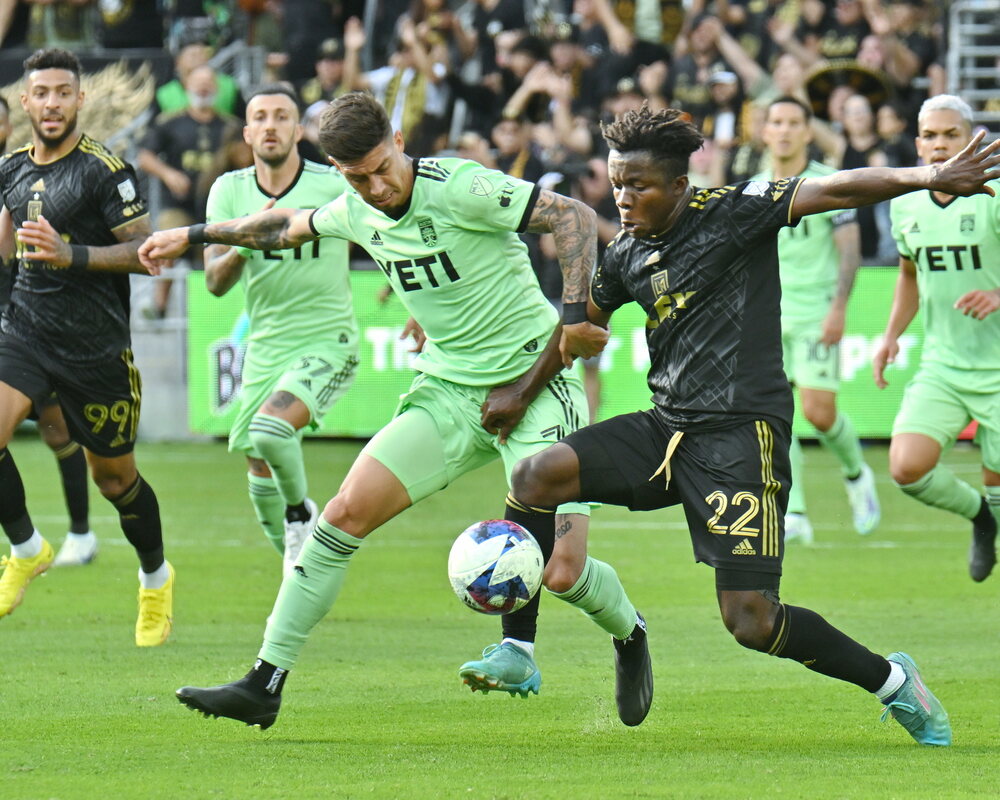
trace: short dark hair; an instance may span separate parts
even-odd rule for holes
[[[294,89],[289,84],[278,82],[265,84],[255,87],[246,99],[246,105],[249,105],[250,101],[259,96],[270,95],[283,95],[289,98],[298,110],[299,104],[299,99]]]
[[[807,124],[811,121],[813,114],[811,107],[800,99],[791,95],[783,95],[773,100],[768,104],[767,111],[769,113],[771,108],[779,104],[792,104],[797,106],[802,110]]]
[[[602,134],[609,148],[622,152],[648,151],[656,161],[664,163],[669,177],[678,177],[687,173],[690,155],[702,146],[704,137],[692,122],[688,114],[677,109],[669,108],[653,112],[645,102],[640,109],[626,112],[610,123],[600,125]]]
[[[369,92],[351,92],[336,99],[322,113],[320,119],[319,142],[323,150],[334,160],[345,163],[353,163],[361,160],[374,148],[387,139],[392,138],[392,129],[387,114],[379,102]]]
[[[67,50],[58,48],[38,49],[22,63],[26,75],[34,71],[48,69],[62,69],[72,72],[79,81],[82,69],[79,60],[75,54]]]

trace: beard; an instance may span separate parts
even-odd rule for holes
[[[296,146],[294,142],[292,145],[283,152],[276,152],[267,154],[255,153],[258,158],[269,167],[274,168],[282,166],[289,158]]]
[[[31,124],[36,137],[45,143],[46,147],[53,149],[57,148],[71,135],[75,132],[77,124],[77,117],[75,114],[72,118],[64,117],[65,127],[61,134],[53,136],[45,133],[40,124],[33,119],[31,120]]]

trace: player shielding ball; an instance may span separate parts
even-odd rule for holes
[[[994,514],[1000,507],[1000,316],[995,313],[1000,306],[1000,202],[985,193],[962,198],[951,191],[930,189],[894,199],[890,207],[892,230],[900,255],[900,270],[883,342],[872,358],[876,385],[886,387],[885,370],[898,354],[898,340],[920,309],[925,333],[919,369],[905,388],[902,404],[894,423],[889,453],[890,471],[900,490],[921,502],[959,515],[973,522],[968,568],[974,582],[987,579],[995,565],[997,524]],[[966,102],[952,95],[938,95],[924,102],[918,116],[917,154],[931,166],[943,165],[968,146],[972,136],[972,111]],[[981,448],[986,497],[938,462],[972,419],[978,421],[977,441]],[[988,184],[994,191],[1000,187],[1000,179]]]
[[[9,304],[3,314],[0,338],[0,524],[11,543],[11,553],[0,581],[0,618],[10,613],[22,600],[29,582],[53,563],[53,548],[35,529],[27,510],[22,479],[7,446],[17,425],[56,393],[71,436],[85,448],[92,475],[102,495],[117,508],[123,532],[139,558],[139,614],[134,634],[137,646],[156,646],[167,640],[172,624],[173,567],[165,561],[158,503],[153,490],[137,471],[133,450],[139,420],[141,381],[130,351],[128,272],[145,272],[135,253],[150,229],[146,205],[138,190],[134,169],[75,127],[84,98],[80,88],[80,61],[70,52],[54,49],[38,51],[25,61],[25,90],[20,99],[32,125],[32,144],[8,154],[0,162],[0,195],[18,230],[20,264]]]
[[[588,311],[591,322],[605,326],[615,310],[633,299],[645,310],[654,408],[591,425],[516,465],[512,479],[512,496],[520,505],[551,509],[562,503],[585,500],[646,509],[682,504],[697,560],[715,568],[716,595],[724,624],[742,646],[801,663],[819,673],[855,684],[873,693],[919,743],[950,745],[951,731],[946,712],[923,683],[914,661],[901,652],[882,657],[842,633],[813,611],[779,602],[779,589],[783,551],[783,520],[788,494],[792,398],[781,360],[780,291],[776,238],[778,230],[809,215],[881,201],[924,187],[957,195],[991,194],[988,170],[1000,163],[1000,140],[976,153],[981,135],[948,162],[910,169],[859,169],[818,178],[796,178],[695,190],[686,177],[689,156],[702,145],[702,134],[675,109],[652,113],[647,107],[621,116],[603,130],[610,149],[609,171],[623,229],[594,278]],[[538,540],[551,536],[551,529],[528,527]]]
[[[306,538],[315,526],[320,511],[307,494],[307,480],[301,444],[304,429],[316,425],[353,382],[358,363],[358,334],[352,306],[347,242],[327,237],[308,246],[269,252],[210,244],[205,250],[205,279],[209,291],[220,297],[242,281],[250,329],[242,368],[239,403],[229,436],[229,450],[246,455],[249,497],[265,535],[282,556],[286,575],[292,568]],[[322,207],[346,191],[347,184],[336,169],[300,158],[296,145],[303,135],[295,95],[281,84],[258,88],[248,100],[244,138],[253,152],[254,166],[224,174],[214,182],[208,198],[207,217],[209,223],[252,214],[271,204],[293,209]]]
[[[323,113],[320,143],[354,190],[317,210],[297,212],[276,208],[241,220],[157,232],[139,250],[149,267],[182,254],[190,242],[203,241],[268,250],[304,247],[326,235],[355,241],[371,255],[428,338],[415,364],[418,373],[392,421],[367,444],[307,540],[291,575],[283,582],[257,662],[244,679],[218,687],[179,689],[178,698],[192,708],[266,727],[277,717],[283,684],[312,628],[334,604],[349,563],[366,536],[413,504],[475,468],[502,458],[508,474],[519,458],[547,447],[587,419],[587,404],[578,375],[561,372],[560,335],[565,359],[593,356],[604,346],[608,333],[585,320],[586,295],[597,249],[595,214],[582,203],[462,159],[412,159],[405,154],[401,133],[393,133],[384,110],[369,94],[355,93],[339,98]],[[644,625],[611,566],[586,557],[586,505],[571,504],[558,509],[568,521],[557,544],[550,533],[541,549],[548,560],[546,587],[587,614],[614,638],[618,713],[626,724],[637,725],[646,717],[652,698],[652,678]],[[541,676],[533,658],[538,600],[537,594],[527,606],[502,618],[504,640],[460,668],[460,675],[475,690],[501,690],[526,696],[540,688]],[[518,232],[552,232],[564,277],[564,325],[540,290]],[[554,525],[556,508],[541,510],[508,505],[507,518],[526,526]],[[537,381],[539,363],[553,368]],[[484,427],[484,403],[492,419]]]

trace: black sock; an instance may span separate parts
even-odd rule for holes
[[[872,652],[829,624],[824,618],[809,609],[780,604],[772,636],[765,651],[774,656],[795,660],[812,670],[837,679],[853,683],[873,693],[882,687],[889,676],[890,668],[886,659]]]
[[[258,658],[253,667],[244,678],[251,686],[273,695],[280,695],[289,671]]]
[[[64,494],[70,518],[70,532],[80,534],[89,532],[89,503],[87,465],[83,448],[75,442],[70,442],[55,452],[61,475]]]
[[[548,563],[554,547],[555,535],[555,509],[537,509],[524,506],[508,494],[505,519],[515,522],[529,531],[538,542],[543,554],[544,563]],[[504,637],[534,643],[537,627],[537,618],[541,592],[541,588],[525,606],[517,611],[502,616],[502,629]]]
[[[304,501],[302,503],[292,506],[287,506],[285,514],[286,521],[291,522],[307,522],[311,516],[309,510]]]
[[[976,531],[986,533],[995,532],[996,528],[996,520],[992,513],[987,499],[984,496],[981,500],[981,505],[979,510],[976,515],[972,520]]]
[[[10,451],[5,447],[0,450],[0,525],[12,544],[22,544],[32,537],[34,529],[26,508],[23,482]]]
[[[121,527],[127,539],[137,552],[142,571],[148,573],[154,572],[164,563],[164,559],[161,524],[157,499],[152,489],[140,475],[132,486],[121,496],[112,502],[119,511]]]

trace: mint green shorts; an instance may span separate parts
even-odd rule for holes
[[[822,321],[814,323],[798,324],[782,332],[782,339],[784,368],[790,382],[799,388],[816,389],[835,393],[839,390],[840,376],[839,358],[840,354],[839,345],[827,346],[820,341],[822,332]]]
[[[949,449],[972,419],[978,421],[979,425],[975,440],[981,448],[983,465],[994,472],[1000,472],[1000,370],[983,370],[975,373],[976,391],[969,390],[970,379],[965,370],[954,370],[934,363],[921,366],[905,388],[902,403],[894,422],[892,434],[915,433],[926,435],[937,442],[943,450]]]
[[[500,445],[498,437],[482,429],[480,409],[491,388],[460,385],[426,374],[419,374],[402,397],[394,419],[374,436],[362,451],[387,467],[402,482],[413,504],[444,488],[461,475],[502,458],[509,488],[512,469],[518,461],[544,449],[585,424],[588,416],[586,400],[581,380],[575,371],[564,371],[553,379],[530,406],[520,424],[510,435],[506,444]],[[574,503],[558,507],[558,513],[589,513],[589,505]]]
[[[240,452],[250,457],[261,457],[253,450],[248,433],[251,420],[270,396],[277,391],[287,391],[303,402],[310,412],[310,427],[317,427],[325,414],[348,390],[353,383],[359,362],[355,346],[332,348],[314,348],[294,355],[283,368],[256,365],[249,356],[244,361],[238,408],[230,431],[229,452]]]

